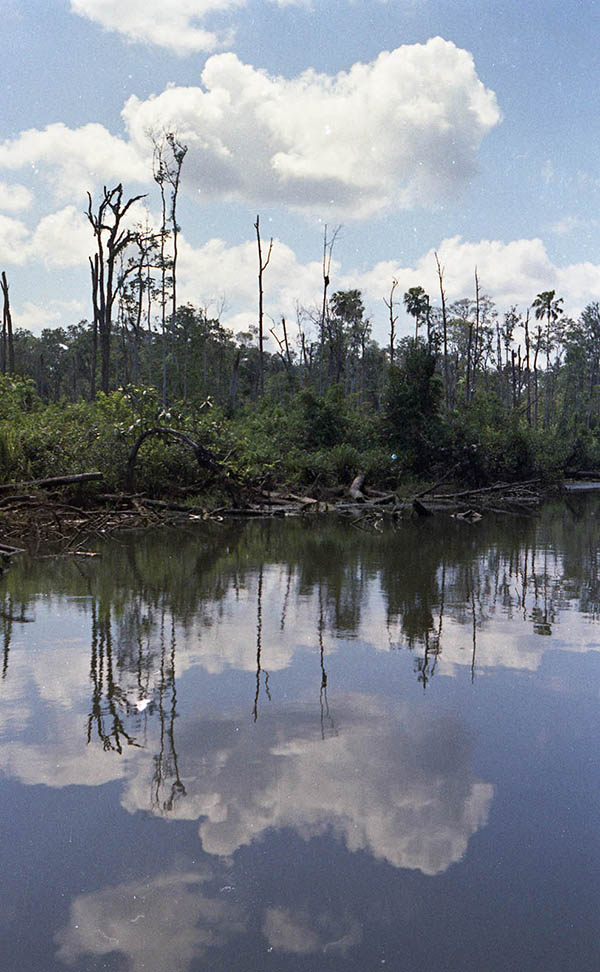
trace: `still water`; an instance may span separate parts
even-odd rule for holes
[[[600,502],[596,493],[548,506],[534,517],[489,515],[476,525],[442,518],[365,530],[333,519],[209,523],[181,531],[127,536],[98,546],[99,559],[21,559],[0,579],[1,656],[0,705],[0,967],[3,972],[122,972],[280,972],[342,970],[350,972],[597,972],[600,967],[600,582]]]

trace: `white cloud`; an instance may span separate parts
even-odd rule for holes
[[[104,182],[111,183],[147,182],[150,172],[149,165],[134,147],[112,134],[100,124],[91,123],[76,129],[71,129],[63,123],[54,123],[43,129],[31,129],[21,132],[16,138],[0,143],[0,168],[12,169],[31,168],[36,173],[40,165],[53,187],[58,198],[67,201],[85,198],[87,191]]]
[[[442,240],[437,251],[444,273],[444,288],[448,301],[474,296],[474,272],[476,267],[482,292],[490,296],[501,313],[515,304],[523,310],[527,308],[538,293],[544,290],[555,289],[564,298],[566,311],[572,316],[577,316],[588,302],[598,299],[600,291],[600,264],[585,263],[561,266],[551,260],[542,240],[538,238],[513,240],[507,243],[497,240],[464,241],[459,235]],[[398,309],[402,315],[402,294],[411,286],[422,285],[439,306],[440,298],[434,251],[433,247],[411,266],[403,266],[393,261],[382,261],[366,272],[342,274],[336,287],[357,287],[362,290],[370,306],[375,308],[375,320],[379,319],[381,329],[376,335],[380,341],[384,339],[384,318],[382,298],[389,296],[392,279],[399,280],[396,296]]]
[[[550,225],[550,231],[560,236],[565,236],[584,226],[585,222],[580,218],[571,214],[569,214],[556,221]]]
[[[232,40],[232,31],[213,32],[202,27],[202,21],[210,15],[245,5],[246,0],[171,0],[167,3],[163,0],[128,0],[125,4],[120,0],[71,0],[71,11],[99,24],[106,29],[120,33],[129,41],[153,44],[167,49],[176,54],[183,55],[201,51],[211,51]]]
[[[438,37],[427,42],[383,52],[372,63],[355,65],[333,77],[309,70],[293,80],[277,77],[243,63],[232,53],[216,55],[207,60],[202,76],[203,87],[172,87],[144,101],[131,96],[122,114],[134,145],[143,152],[149,130],[175,130],[190,149],[184,168],[184,184],[208,197],[288,204],[295,207],[339,214],[347,219],[364,218],[392,204],[403,207],[430,204],[459,194],[476,171],[476,156],[481,139],[501,120],[495,96],[478,79],[471,54]]]
[[[81,301],[73,300],[59,300],[53,299],[41,305],[31,301],[26,301],[21,305],[14,308],[12,314],[14,326],[30,331],[38,336],[44,328],[49,328],[76,323],[85,315],[85,306]]]
[[[27,260],[27,244],[29,232],[26,226],[22,221],[0,214],[0,260],[3,264],[20,265]]]
[[[288,707],[282,720],[274,709],[263,709],[258,723],[250,729],[242,720],[223,719],[220,728],[212,720],[210,733],[198,722],[181,727],[178,738],[178,760],[186,779],[186,796],[175,804],[171,815],[180,819],[200,819],[199,832],[205,852],[228,857],[241,847],[261,838],[271,828],[292,828],[305,839],[329,833],[342,839],[351,853],[362,850],[397,867],[417,869],[428,875],[440,874],[464,856],[470,836],[486,823],[494,786],[475,780],[470,759],[470,746],[459,724],[453,720],[421,722],[414,714],[392,715],[380,700],[358,695],[336,701],[336,733],[323,739],[310,710]],[[128,779],[121,802],[131,812],[147,808],[154,763],[145,752],[135,764],[136,775]],[[200,758],[195,744],[200,735],[205,741]]]
[[[189,147],[183,171],[183,185],[197,193],[199,200],[242,200],[255,205],[266,202],[355,219],[367,217],[392,205],[401,207],[428,206],[457,195],[473,177],[480,140],[501,120],[495,96],[478,79],[471,54],[438,37],[427,42],[383,52],[370,64],[355,63],[349,71],[330,76],[309,70],[293,80],[278,77],[241,62],[233,53],[216,55],[208,59],[202,74],[202,86],[168,87],[163,93],[143,101],[132,95],[122,112],[129,139],[118,138],[97,122],[73,130],[61,122],[26,131],[0,145],[0,168],[40,171],[51,183],[59,200],[85,199],[86,191],[104,183],[152,183],[148,131],[174,130]],[[100,10],[100,2],[81,5]]]
[[[221,294],[225,293],[231,311],[226,316],[226,324],[236,330],[246,329],[257,321],[257,241],[249,240],[236,246],[228,246],[223,239],[214,238],[199,248],[193,248],[182,238],[180,249],[179,280],[181,299],[202,306],[207,302],[217,302]],[[308,304],[317,300],[322,289],[322,270],[320,262],[314,261],[302,264],[289,246],[275,239],[269,265],[264,274],[265,313],[277,320],[282,314],[293,320],[297,299]]]
[[[33,200],[33,195],[27,187],[20,184],[8,184],[4,182],[0,182],[0,210],[7,212],[17,212],[29,208]]]
[[[188,972],[193,961],[203,957],[207,948],[222,945],[246,929],[246,923],[241,908],[231,901],[205,892],[201,886],[212,878],[209,872],[174,872],[156,875],[152,880],[120,885],[77,896],[71,904],[69,923],[56,936],[58,959],[81,968],[80,959],[86,955],[105,955],[116,952],[126,957],[127,967],[132,972],[147,972],[160,969],[166,972]]]
[[[49,267],[68,267],[85,265],[88,261],[88,255],[93,252],[94,241],[90,225],[84,213],[71,204],[59,211],[49,214],[41,219],[32,237],[31,246],[34,253]]]
[[[125,4],[118,0],[71,0],[71,11],[87,18],[107,29],[121,34],[127,41],[157,45],[179,55],[186,55],[196,52],[207,52],[233,42],[234,29],[211,30],[204,27],[203,22],[216,14],[225,13],[246,5],[249,0],[145,0],[130,0]],[[306,5],[307,0],[270,0],[278,6]]]
[[[476,266],[482,292],[490,296],[501,313],[513,305],[525,310],[540,291],[554,288],[564,299],[567,312],[575,317],[588,302],[598,299],[600,292],[600,265],[591,262],[562,266],[551,261],[542,239],[518,239],[507,243],[497,240],[467,241],[457,236],[443,239],[436,249],[444,272],[445,293],[449,301],[474,295],[474,273]],[[180,291],[183,300],[202,306],[204,302],[225,294],[228,309],[221,319],[236,332],[256,323],[257,265],[256,242],[252,240],[230,247],[223,239],[214,238],[198,249],[181,240]],[[400,315],[399,328],[412,332],[413,324],[403,317],[402,295],[409,287],[422,285],[436,304],[440,301],[434,248],[424,254],[412,265],[404,266],[392,260],[381,261],[367,270],[352,270],[333,262],[332,290],[357,288],[362,291],[368,314],[373,321],[374,335],[381,344],[386,341],[387,315],[382,298],[389,296],[392,280],[397,278],[396,301]],[[297,303],[309,308],[318,306],[322,292],[322,267],[319,261],[301,262],[290,247],[276,238],[269,266],[264,275],[265,313],[276,321],[285,316],[294,335]]]

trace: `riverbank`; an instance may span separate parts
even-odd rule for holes
[[[121,531],[147,529],[235,517],[311,517],[336,514],[357,525],[376,528],[382,520],[442,516],[450,516],[474,523],[488,513],[531,514],[547,496],[561,487],[544,485],[539,478],[516,483],[497,483],[484,487],[470,488],[458,483],[410,484],[388,493],[369,487],[362,476],[355,477],[350,486],[316,490],[302,495],[290,489],[267,490],[259,486],[237,482],[225,499],[221,492],[199,492],[183,498],[158,498],[139,493],[108,493],[102,491],[103,479],[101,472],[94,471],[83,474],[2,485],[0,489],[0,552],[6,557],[23,550],[35,553],[50,551],[83,556],[93,553],[94,542]]]

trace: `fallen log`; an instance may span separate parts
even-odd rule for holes
[[[33,487],[46,488],[52,488],[61,486],[70,485],[102,480],[103,476],[103,472],[89,472],[85,473],[39,479],[35,480],[3,484],[0,485],[0,494],[21,490]]]
[[[541,480],[538,478],[521,482],[513,483],[498,483],[490,486],[473,489],[469,489],[458,492],[443,494],[436,494],[431,498],[441,500],[456,499],[469,496],[500,491],[504,491],[508,493],[520,490],[533,485],[539,484]]]

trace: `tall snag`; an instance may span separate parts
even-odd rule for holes
[[[448,367],[447,325],[447,316],[445,294],[443,283],[444,272],[445,268],[441,267],[437,251],[435,257],[441,297],[443,332],[444,367],[445,408],[447,412],[449,409],[449,390]]]
[[[171,328],[174,336],[176,331],[178,238],[179,228],[177,221],[177,203],[181,177],[181,170],[188,147],[179,141],[175,132],[166,132],[159,136],[154,134],[150,135],[153,146],[153,176],[160,189],[162,210],[160,262],[161,268],[161,308],[163,376],[162,389],[163,405],[166,405],[167,397],[167,270],[171,269]],[[166,242],[169,230],[167,225],[170,221],[173,245],[171,260],[166,258]],[[170,197],[167,202],[167,186],[170,186]]]
[[[122,225],[126,215],[133,204],[144,197],[143,194],[130,198],[123,204],[123,186],[120,184],[110,190],[103,186],[103,197],[96,212],[93,211],[92,195],[88,192],[88,204],[87,215],[94,234],[96,245],[96,254],[90,260],[92,280],[92,294],[94,310],[94,327],[99,339],[101,362],[101,390],[108,394],[110,374],[110,355],[113,307],[122,282],[117,271],[117,260],[134,238],[136,234]]]
[[[4,270],[1,275],[1,286],[3,297],[2,349],[2,374],[6,374],[7,368],[9,373],[13,374],[15,370],[12,319],[10,308],[9,293],[9,288]]]
[[[258,254],[258,335],[259,357],[259,372],[258,393],[261,398],[264,393],[264,315],[263,302],[264,298],[263,283],[263,275],[270,261],[273,244],[273,238],[270,239],[267,256],[263,262],[262,249],[262,243],[260,233],[259,215],[257,215],[254,227],[256,231]]]
[[[383,298],[385,304],[389,312],[389,354],[390,364],[394,365],[395,343],[395,326],[399,315],[394,314],[394,292],[398,285],[398,280],[394,278],[392,282],[389,299]]]

